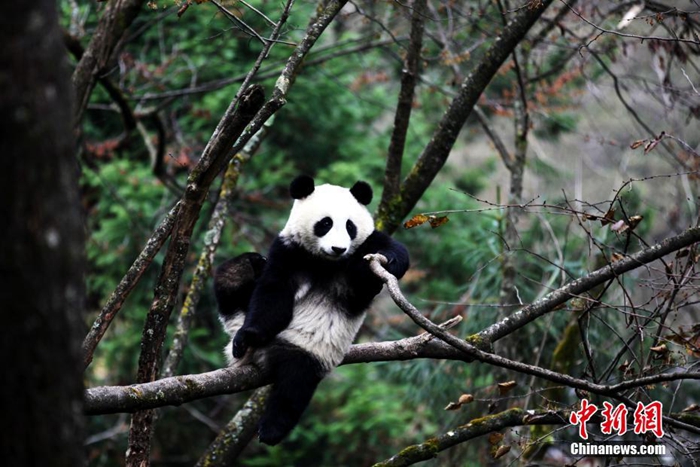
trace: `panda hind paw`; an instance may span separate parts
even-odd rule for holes
[[[266,423],[262,422],[258,429],[258,437],[259,441],[265,444],[272,446],[279,444],[286,436],[290,430],[283,429],[279,425],[275,425],[270,423]]]

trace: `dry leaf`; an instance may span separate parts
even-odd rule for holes
[[[449,402],[447,406],[444,409],[444,410],[449,411],[459,410],[461,408],[461,404],[457,402]]]
[[[629,218],[629,228],[632,230],[637,227],[638,224],[643,220],[643,216],[639,215],[636,215]]]
[[[499,391],[501,395],[505,395],[517,385],[516,381],[507,381],[509,382],[499,383],[498,384]]]
[[[492,445],[496,445],[500,443],[504,438],[504,434],[497,432],[492,432],[488,437],[488,442]]]
[[[409,229],[421,225],[429,220],[429,217],[423,214],[418,214],[414,216],[409,220],[404,223],[404,228]]]
[[[614,252],[611,256],[611,260],[612,262],[616,262],[621,260],[624,259],[624,255],[620,254],[621,253]]]
[[[462,394],[457,402],[461,405],[467,404],[471,403],[474,399],[473,395],[469,394]]]
[[[655,139],[648,142],[646,144],[644,148],[644,153],[646,154],[653,150],[665,136],[665,132],[663,130]]]
[[[690,405],[682,410],[681,412],[693,412],[700,411],[700,405],[696,404],[698,403],[694,403]]]
[[[645,144],[647,140],[638,140],[634,142],[630,145],[630,147],[633,151],[634,150]]]
[[[658,354],[662,355],[668,353],[668,349],[666,345],[665,344],[661,344],[661,345],[653,347],[650,348],[651,351]]]
[[[493,458],[496,459],[502,457],[509,452],[511,448],[510,446],[502,445],[497,449],[493,455]]]
[[[432,228],[436,228],[441,226],[448,222],[449,218],[446,216],[441,216],[437,217],[433,216],[429,216],[429,222]]]
[[[604,226],[614,222],[615,220],[614,216],[615,210],[615,208],[610,208],[600,220],[601,221],[601,225]]]

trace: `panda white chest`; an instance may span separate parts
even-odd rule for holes
[[[329,371],[342,361],[349,347],[352,343],[365,317],[364,313],[353,316],[346,312],[344,298],[347,294],[349,288],[341,277],[321,287],[314,287],[307,281],[301,281],[295,296],[293,316],[291,323],[278,337],[314,355],[325,368]]]

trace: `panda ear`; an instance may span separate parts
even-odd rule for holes
[[[361,205],[367,205],[371,202],[373,195],[372,189],[369,184],[363,181],[357,181],[350,190],[352,194]]]
[[[314,182],[313,178],[307,175],[300,175],[294,179],[291,183],[289,188],[290,194],[293,199],[302,199],[307,197],[313,193],[315,189]]]

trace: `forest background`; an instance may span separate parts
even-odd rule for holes
[[[700,166],[700,6],[697,2],[453,1],[371,2],[299,1],[144,1],[82,2],[64,0],[34,5],[59,24],[43,37],[57,46],[36,68],[59,69],[69,51],[71,79],[61,115],[45,114],[68,137],[61,172],[79,161],[79,191],[71,202],[81,212],[58,222],[70,229],[86,224],[85,262],[71,260],[86,283],[61,311],[81,320],[72,324],[77,372],[86,389],[83,414],[55,417],[63,430],[74,419],[75,457],[86,456],[90,465],[384,465],[483,465],[494,463],[586,464],[589,459],[570,455],[566,446],[579,438],[568,418],[583,399],[627,405],[662,401],[666,434],[659,440],[630,433],[614,439],[663,443],[668,454],[644,460],[654,464],[698,465],[700,430],[700,310],[697,305],[698,173]],[[265,252],[289,212],[288,183],[300,172],[343,187],[365,179],[376,189],[371,207],[378,227],[407,245],[413,263],[397,294],[379,296],[344,364],[322,383],[299,427],[281,445],[270,448],[251,440],[264,396],[265,370],[223,370],[226,337],[218,321],[210,282],[212,268],[228,257],[247,251]],[[26,390],[28,405],[45,395],[39,386]],[[415,306],[429,322],[409,318]],[[594,426],[588,427],[595,439],[607,438]],[[50,228],[41,234],[51,246]],[[52,147],[36,153],[50,158]],[[635,457],[612,461],[635,464]]]

